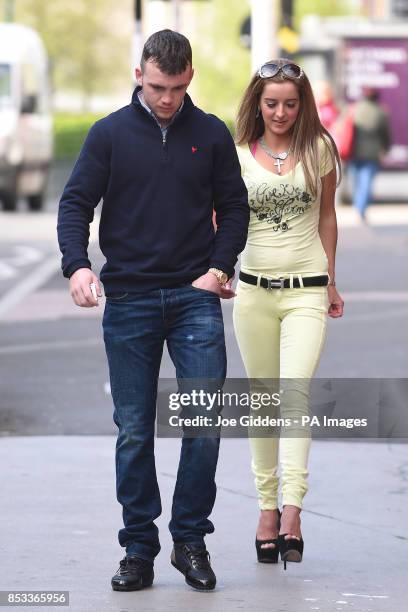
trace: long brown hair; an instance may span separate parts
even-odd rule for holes
[[[281,69],[275,76],[268,78],[261,78],[256,71],[245,91],[238,111],[236,125],[236,144],[241,145],[252,143],[263,135],[265,127],[262,115],[259,111],[260,99],[265,85],[271,82],[281,83],[287,80],[291,81],[297,89],[299,97],[299,113],[292,129],[292,149],[294,161],[294,167],[301,162],[306,181],[306,186],[315,198],[319,189],[319,154],[318,143],[321,138],[328,149],[333,165],[337,165],[339,184],[341,177],[341,164],[336,145],[331,135],[323,126],[320,121],[313,92],[309,80],[304,72],[299,78],[288,78]],[[281,66],[292,63],[289,59],[282,58],[270,61]]]

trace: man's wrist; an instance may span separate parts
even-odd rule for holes
[[[209,268],[208,272],[209,272],[214,275],[217,279],[220,285],[223,286],[228,280],[228,276],[224,271],[217,268]]]
[[[69,278],[70,278],[79,271],[85,270],[91,272],[92,270],[92,268],[87,266],[81,266],[74,269],[74,272],[70,273]]]

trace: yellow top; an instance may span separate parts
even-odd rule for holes
[[[256,161],[247,145],[237,147],[243,179],[248,190],[250,213],[250,221],[246,246],[241,255],[241,270],[250,274],[276,277],[297,274],[308,276],[327,274],[328,266],[327,257],[323,248],[318,231],[320,207],[321,185],[316,199],[306,190],[305,177],[300,163],[289,173],[278,175],[264,168]],[[331,156],[324,142],[319,140],[320,164],[320,177],[329,173],[333,167]]]

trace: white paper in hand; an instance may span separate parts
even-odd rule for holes
[[[98,301],[98,295],[97,297],[96,287],[95,283],[91,283],[90,286],[91,291],[93,296],[96,301]]]

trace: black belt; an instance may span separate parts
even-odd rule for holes
[[[262,287],[269,290],[275,288],[279,289],[290,288],[290,279],[286,278],[272,279],[261,277],[259,284]],[[322,276],[308,277],[303,277],[302,279],[304,287],[317,286],[328,286],[329,277],[326,275],[320,275]],[[239,275],[239,279],[244,282],[253,285],[258,285],[258,277],[240,271]],[[301,288],[301,285],[297,277],[293,277],[293,288]]]

